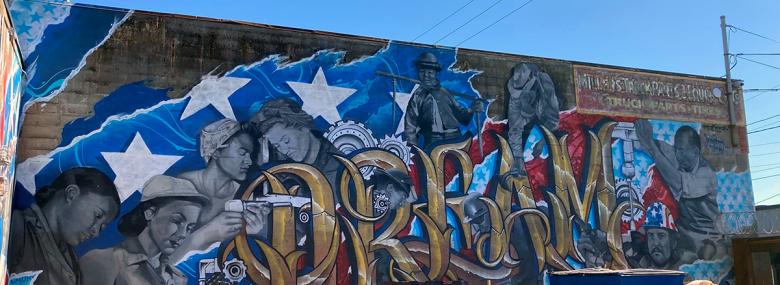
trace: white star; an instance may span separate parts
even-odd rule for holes
[[[182,114],[180,119],[182,120],[196,113],[209,105],[211,105],[226,118],[236,120],[234,113],[228,99],[234,92],[248,83],[251,79],[232,77],[227,77],[205,76],[203,80],[188,92],[190,99]]]
[[[303,102],[302,109],[306,112],[314,117],[321,116],[331,124],[342,119],[336,107],[347,98],[356,92],[356,89],[330,86],[328,84],[322,68],[320,67],[311,83],[295,82],[288,81],[287,83],[300,98]]]
[[[52,160],[50,157],[42,156],[37,156],[28,159],[21,163],[17,165],[16,172],[16,179],[29,193],[34,194],[37,190],[35,180],[36,174]]]
[[[406,110],[409,102],[412,96],[418,88],[420,86],[416,83],[410,93],[402,93],[396,92],[395,102],[401,110],[400,122],[398,124],[395,134],[398,134],[404,131],[404,115]],[[393,92],[390,92],[391,97]]]
[[[144,183],[149,179],[155,175],[162,174],[183,156],[152,154],[140,134],[137,132],[131,143],[124,152],[101,152],[102,155],[112,169],[116,176],[114,181],[120,196],[120,200],[123,201],[133,194],[136,190],[140,191]]]

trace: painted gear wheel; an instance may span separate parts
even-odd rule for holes
[[[616,193],[616,203],[619,204],[622,202],[628,202],[633,200],[636,203],[640,205],[642,204],[641,198],[639,197],[634,185],[630,184],[630,180],[622,179],[618,178],[615,185]],[[629,208],[622,214],[621,219],[624,222],[635,221],[639,221],[645,213],[639,208],[633,208],[633,214],[631,208]]]
[[[335,126],[331,126],[325,136],[332,144],[344,154],[348,154],[356,150],[373,147],[377,147],[377,141],[373,136],[372,132],[362,124],[351,121],[338,121]]]
[[[406,142],[402,140],[402,139],[399,135],[391,136],[386,135],[380,142],[379,147],[390,152],[394,154],[403,160],[406,164],[410,164],[411,154],[411,148],[407,146]]]
[[[345,154],[349,154],[357,150],[376,147],[378,143],[370,130],[366,128],[363,124],[352,121],[338,121],[335,125],[331,126],[325,136],[338,150]],[[374,169],[373,167],[363,167],[360,170],[365,179],[366,178],[370,177]]]
[[[223,273],[226,279],[231,282],[236,283],[242,281],[246,276],[247,268],[242,261],[235,258],[225,262],[224,266]]]

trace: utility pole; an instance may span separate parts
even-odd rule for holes
[[[726,73],[726,88],[727,86],[726,94],[728,102],[729,124],[731,139],[732,146],[737,146],[738,142],[736,136],[735,127],[736,123],[734,103],[733,88],[732,84],[731,75],[730,55],[727,36],[727,28],[726,19],[724,15],[720,16],[722,35],[722,39],[724,54],[724,61]]]

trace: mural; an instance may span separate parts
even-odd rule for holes
[[[0,101],[0,264],[5,264],[7,258],[8,242],[8,226],[10,221],[12,200],[11,196],[14,190],[14,183],[16,160],[16,148],[18,136],[20,109],[20,100],[22,89],[22,62],[20,56],[19,46],[13,32],[5,3],[0,5],[0,93],[2,97]],[[8,273],[5,267],[0,267],[0,282],[5,282]]]
[[[148,86],[143,82],[126,82],[93,106],[93,116],[73,120],[62,129],[60,147],[20,163],[11,230],[8,270],[38,284],[380,284],[392,281],[462,280],[475,284],[544,284],[546,272],[589,267],[678,269],[692,277],[723,283],[730,279],[729,235],[752,221],[729,215],[752,207],[752,201],[732,200],[735,191],[750,193],[749,175],[732,163],[712,160],[709,138],[723,142],[724,135],[710,130],[723,118],[706,112],[706,119],[670,111],[659,119],[609,111],[596,100],[587,100],[606,91],[610,99],[633,93],[598,89],[610,80],[587,79],[586,69],[570,65],[563,74],[540,61],[515,60],[503,72],[499,94],[482,93],[473,81],[484,74],[477,65],[468,70],[458,68],[459,50],[388,43],[376,53],[350,61],[343,50],[321,50],[294,62],[281,53],[233,68],[223,74],[207,73],[181,98],[168,98],[168,90]],[[700,82],[663,77],[665,84],[647,85],[650,91],[670,85],[671,95],[693,92],[716,107],[725,100],[712,89],[688,88]],[[578,102],[596,102],[581,111],[579,105],[567,105],[563,90],[575,85]],[[77,10],[86,15],[90,9],[70,5],[70,16],[49,21],[67,23]],[[112,12],[121,15],[110,27],[122,26],[131,13]],[[55,23],[38,32],[42,36],[58,32]],[[47,63],[39,58],[37,70],[47,70]],[[631,83],[651,79],[634,74]],[[503,117],[488,113],[493,108],[503,110]],[[719,144],[724,152],[734,151],[730,144]]]

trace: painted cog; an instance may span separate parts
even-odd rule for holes
[[[233,283],[241,282],[246,276],[247,268],[243,262],[243,261],[234,258],[229,261],[225,262],[223,272],[226,279]]]
[[[368,148],[377,147],[378,142],[373,136],[371,130],[367,129],[363,124],[352,121],[338,121],[335,125],[331,126],[325,136],[335,147],[345,154],[349,154],[357,150]],[[370,177],[374,169],[373,167],[365,167],[360,169],[362,174],[366,178]]]
[[[615,185],[616,193],[616,199],[618,204],[625,201],[626,202],[633,200],[635,203],[642,204],[641,200],[638,195],[635,186],[630,183],[630,180],[622,179],[618,178]],[[624,222],[635,221],[639,221],[644,214],[642,210],[638,208],[634,208],[632,213],[631,207],[622,214],[621,219]]]
[[[411,154],[411,149],[402,138],[398,135],[390,136],[386,135],[380,142],[379,147],[388,151],[394,154],[403,160],[406,164],[410,164]]]

